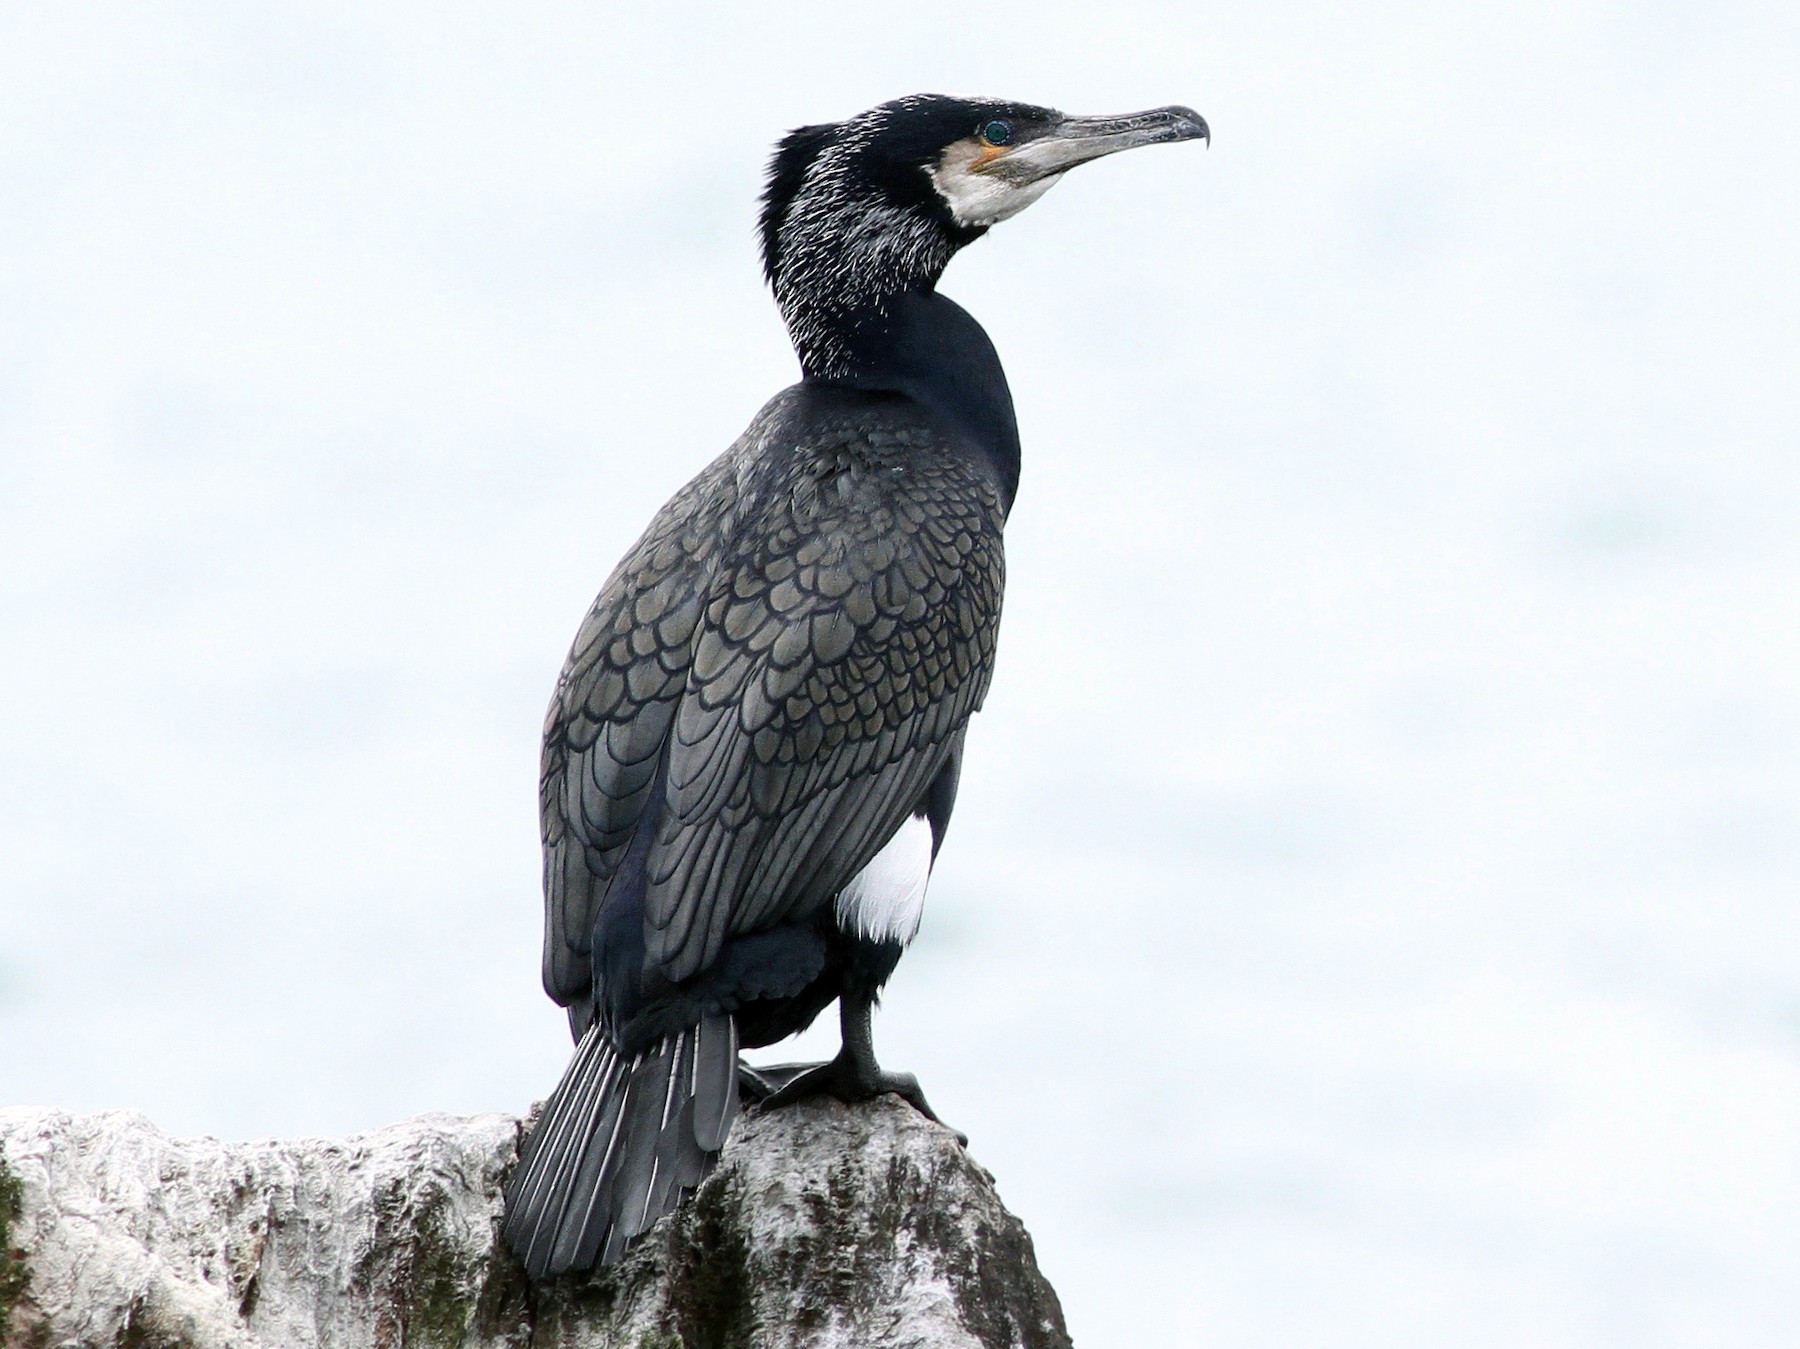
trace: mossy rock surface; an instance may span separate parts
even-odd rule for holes
[[[39,1343],[167,1349],[758,1349],[908,1346],[912,1349],[1058,1349],[1069,1344],[1054,1293],[1037,1270],[1029,1237],[954,1137],[891,1097],[853,1108],[827,1101],[741,1117],[720,1169],[613,1269],[534,1287],[497,1240],[501,1187],[515,1159],[521,1124],[507,1116],[425,1117],[345,1140],[172,1140],[130,1111],[81,1116],[42,1110],[0,1110],[0,1346],[25,1349]]]
[[[24,1189],[22,1182],[6,1167],[4,1157],[0,1157],[0,1345],[11,1345],[15,1313],[28,1292],[30,1277],[23,1248],[15,1243],[14,1237],[23,1215]]]

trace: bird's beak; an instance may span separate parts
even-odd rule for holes
[[[1204,119],[1190,108],[1170,106],[1126,115],[1066,118],[1048,131],[1021,144],[983,167],[1020,185],[1063,173],[1075,166],[1100,157],[1141,146],[1198,139],[1210,140],[1210,131]]]

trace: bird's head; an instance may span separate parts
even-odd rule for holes
[[[1019,102],[915,94],[880,105],[846,121],[798,128],[781,140],[770,163],[761,216],[763,267],[804,361],[817,332],[848,315],[879,308],[885,296],[934,285],[955,251],[1035,202],[1072,167],[1135,146],[1211,137],[1205,121],[1189,108],[1173,106],[1120,116],[1078,117]]]

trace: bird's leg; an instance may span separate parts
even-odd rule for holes
[[[798,1071],[760,1100],[764,1109],[777,1108],[814,1095],[827,1094],[847,1102],[863,1101],[885,1093],[898,1094],[928,1119],[943,1123],[929,1105],[914,1074],[884,1072],[875,1058],[872,1041],[873,996],[863,991],[846,992],[840,997],[841,1051],[832,1061]],[[966,1145],[966,1135],[953,1130],[960,1141]]]

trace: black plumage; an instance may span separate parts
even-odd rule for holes
[[[1115,149],[1206,134],[1198,115],[1176,107],[1125,118],[1078,119],[1026,105],[922,95],[788,135],[773,158],[761,220],[764,266],[802,363],[803,381],[774,397],[737,442],[669,502],[614,571],[579,631],[551,704],[544,737],[540,799],[545,854],[545,989],[568,1010],[578,1047],[507,1188],[506,1237],[537,1278],[611,1261],[707,1174],[738,1110],[739,1081],[770,1106],[819,1090],[854,1099],[894,1089],[930,1113],[912,1078],[879,1070],[869,1041],[870,1008],[915,928],[925,879],[951,814],[965,731],[991,680],[1003,589],[1002,529],[1019,479],[1019,446],[1010,395],[996,353],[978,323],[934,288],[953,252],[1040,195],[1067,167]],[[769,1077],[738,1067],[738,1048],[770,1043],[801,1030],[835,999],[841,1002],[845,1049],[830,1065]]]

